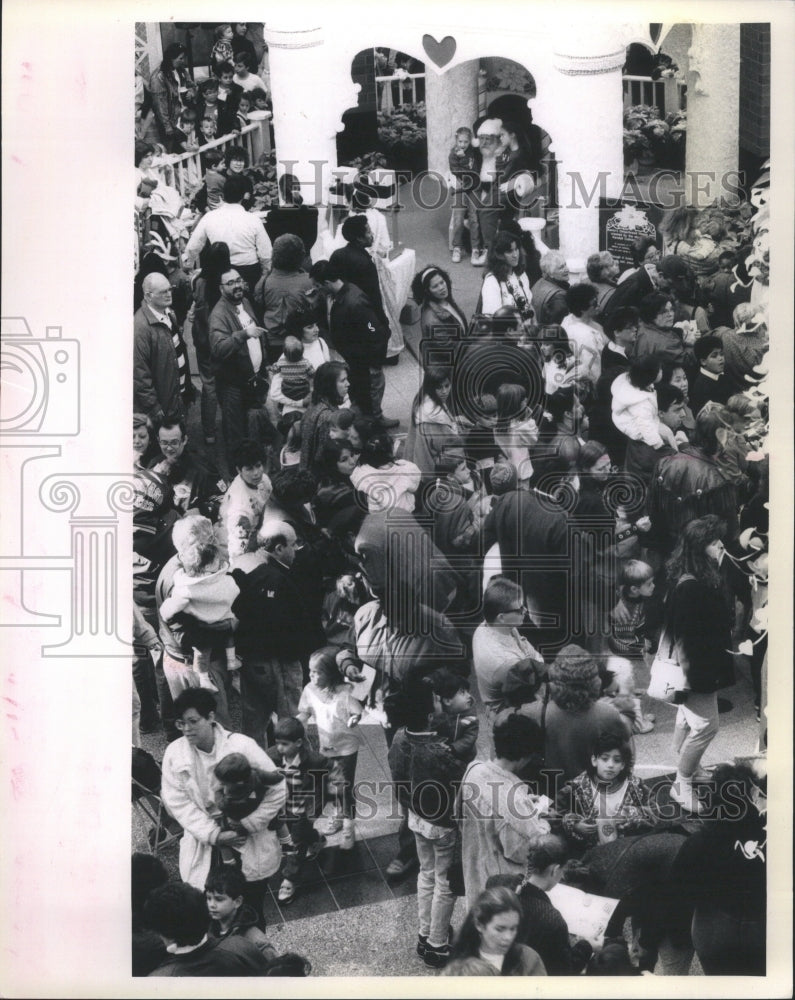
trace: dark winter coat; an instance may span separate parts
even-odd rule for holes
[[[330,333],[334,347],[350,365],[375,367],[384,364],[390,334],[388,324],[382,320],[364,292],[356,286],[345,283],[333,299],[330,311]]]
[[[456,822],[453,817],[455,797],[467,764],[454,755],[448,743],[433,731],[415,733],[404,727],[398,730],[389,749],[388,760],[393,780],[404,789],[407,806],[419,817],[438,826],[453,828]]]
[[[693,578],[688,578],[680,581],[670,594],[666,609],[666,621],[669,631],[676,643],[691,691],[698,693],[711,693],[732,684],[734,679],[733,662],[731,651],[734,610],[723,588],[715,588]]]
[[[360,289],[364,294],[381,323],[388,326],[388,320],[385,313],[378,278],[378,273],[375,263],[367,250],[348,242],[346,245],[334,251],[329,260],[330,265],[336,267],[343,281]]]
[[[145,302],[134,315],[134,410],[149,416],[156,422],[165,415],[176,417],[184,417],[185,409],[177,357],[173,341],[172,330],[157,320]],[[176,328],[176,318],[172,312],[172,323]]]
[[[236,569],[232,574],[241,591],[233,606],[233,611],[240,621],[236,635],[236,647],[240,653],[247,653],[285,660],[301,659],[315,648],[313,644],[319,625],[310,622],[303,594],[296,577],[289,569],[274,559],[269,560],[247,575]]]
[[[709,514],[714,514],[726,520],[729,528],[729,538],[737,534],[737,486],[723,476],[714,460],[695,446],[686,446],[679,453],[661,458],[657,464],[650,485],[647,504],[648,513],[653,522],[655,539],[664,550],[671,551],[682,528],[691,521]]]

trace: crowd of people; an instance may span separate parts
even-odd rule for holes
[[[352,850],[356,840],[356,772],[362,722],[382,726],[402,819],[387,877],[398,880],[417,870],[418,958],[447,975],[630,975],[653,970],[662,947],[695,948],[705,974],[762,974],[765,961],[764,760],[701,766],[719,727],[718,693],[748,677],[759,719],[765,711],[768,482],[764,281],[749,266],[765,218],[746,204],[673,212],[662,249],[639,239],[634,270],[595,247],[582,280],[571,282],[563,250],[540,253],[521,224],[521,194],[539,180],[541,139],[520,124],[491,118],[478,126],[497,171],[484,181],[468,129],[459,129],[450,162],[467,181],[454,194],[452,259],[483,266],[480,301],[472,317],[456,303],[453,279],[442,265],[420,268],[411,289],[420,314],[421,388],[402,415],[383,414],[391,324],[364,181],[329,259],[311,260],[318,225],[289,173],[280,178],[281,204],[264,220],[250,209],[251,185],[240,149],[206,164],[205,201],[186,233],[163,234],[140,256],[134,321],[135,637],[133,744],[161,727],[168,739],[158,791],[180,840],[178,882],[148,855],[133,856],[134,970],[139,975],[306,975],[312,959],[275,954],[261,905],[269,883],[283,906],[305,891],[305,865],[325,849]],[[184,150],[188,108],[202,127],[220,100],[228,110],[259,89],[239,27],[221,25],[207,81],[196,90],[175,47],[149,82],[160,147],[138,146],[137,211],[163,180],[151,164]],[[632,772],[638,746],[657,724],[648,675],[665,666],[677,670],[674,777],[652,787]],[[561,881],[620,900],[601,949],[570,940],[567,924],[546,893]],[[472,207],[483,183],[501,190],[498,207]],[[469,912],[456,933],[450,923],[458,895]],[[628,917],[635,937],[632,959],[623,938]],[[449,345],[449,364],[434,360],[440,343]]]

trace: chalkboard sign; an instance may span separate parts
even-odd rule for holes
[[[656,205],[600,199],[600,250],[609,251],[618,262],[622,273],[628,269],[636,266],[633,257],[633,246],[636,240],[642,237],[648,237],[662,250],[662,236],[659,230],[662,212]]]

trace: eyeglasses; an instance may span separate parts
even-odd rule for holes
[[[527,613],[527,609],[524,604],[519,607],[508,609],[502,613],[507,614],[522,613],[523,615]]]
[[[222,282],[222,285],[226,287],[231,287],[245,285],[243,279],[235,279],[226,282]]]
[[[162,450],[175,450],[180,447],[183,443],[183,439],[176,441],[163,441],[159,439],[158,441],[159,445]]]

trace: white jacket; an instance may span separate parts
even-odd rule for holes
[[[631,440],[642,441],[654,449],[662,447],[664,442],[659,429],[658,407],[655,390],[638,389],[630,383],[628,373],[623,373],[614,380],[611,387],[612,397],[612,420],[617,429]]]
[[[229,753],[242,753],[254,767],[267,771],[275,770],[275,764],[253,739],[238,733],[230,733],[215,722],[215,741],[212,751],[204,753],[192,746],[184,736],[167,746],[163,760],[161,796],[168,811],[183,827],[184,834],[180,842],[179,869],[183,881],[203,890],[211,865],[212,848],[222,830],[220,814],[215,804],[215,796],[219,786],[214,776],[215,765]],[[249,834],[241,850],[242,872],[248,882],[267,878],[277,871],[281,862],[281,850],[276,832],[268,829],[268,825],[282,810],[287,798],[286,784],[282,782],[269,788],[258,808],[240,821]]]

